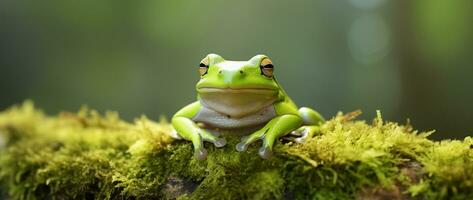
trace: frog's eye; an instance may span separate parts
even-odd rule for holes
[[[200,63],[199,68],[199,72],[201,76],[205,75],[206,74],[208,70],[208,66],[202,63]]]
[[[200,62],[199,67],[199,72],[201,76],[205,75],[205,73],[206,75],[209,67],[208,63],[209,65],[209,60],[207,56],[206,58],[205,58]]]
[[[268,58],[264,58],[261,62],[260,66],[261,72],[261,74],[267,77],[272,77],[273,75],[274,67],[270,59]]]

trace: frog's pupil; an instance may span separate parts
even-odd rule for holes
[[[274,68],[275,67],[271,64],[267,64],[265,65],[260,67],[261,69],[261,74],[267,77],[272,77],[272,72]]]
[[[271,64],[266,64],[268,65],[263,66],[263,68],[271,68],[271,69],[275,67]]]

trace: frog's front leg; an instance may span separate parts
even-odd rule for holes
[[[221,147],[226,144],[226,140],[223,138],[219,138],[213,134],[204,129],[200,128],[195,122],[191,120],[194,115],[200,110],[201,106],[199,102],[196,102],[185,107],[179,111],[173,116],[172,120],[172,124],[178,135],[180,137],[187,140],[192,141],[194,148],[194,156],[198,159],[205,159],[207,155],[207,152],[204,147],[203,142],[204,141],[212,142],[216,147]]]
[[[287,115],[282,115],[275,118],[271,120],[261,129],[252,134],[242,138],[240,143],[238,143],[236,147],[237,151],[244,151],[247,149],[248,145],[258,140],[259,139],[263,140],[263,146],[258,150],[259,155],[263,158],[268,158],[271,154],[273,146],[276,140],[280,137],[287,134],[301,126],[302,122],[302,118],[296,115],[290,114],[285,114]]]

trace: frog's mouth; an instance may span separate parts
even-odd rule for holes
[[[223,114],[228,115],[232,117],[238,118],[257,112],[270,105],[277,99],[278,95],[278,90],[274,89],[266,88],[231,88],[203,87],[198,89],[200,100],[204,106]]]
[[[265,88],[233,88],[227,87],[227,88],[207,87],[203,87],[198,89],[199,93],[260,93],[265,94],[263,93],[268,93],[270,94],[275,92],[276,91],[275,89]]]

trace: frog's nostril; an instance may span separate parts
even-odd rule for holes
[[[220,71],[217,73],[222,74],[222,70],[218,70]]]
[[[245,73],[241,70],[239,71],[241,75],[242,74]]]

